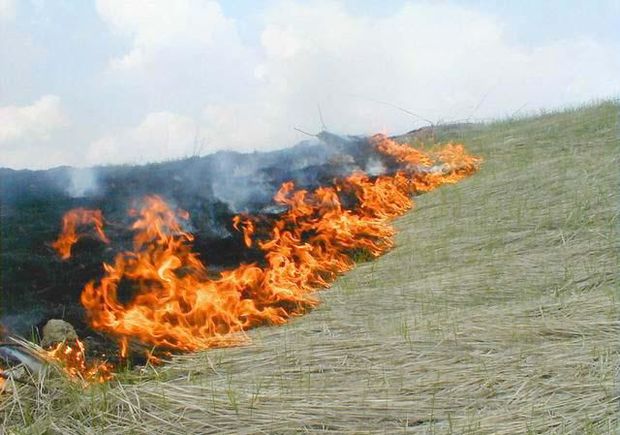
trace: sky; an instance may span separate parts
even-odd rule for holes
[[[290,146],[306,137],[295,128],[315,133],[324,128],[342,134],[402,133],[430,123],[491,119],[557,109],[620,96],[620,3],[616,1],[540,1],[267,0],[0,0],[0,167],[42,169],[61,165],[86,166],[124,163],[139,164],[205,154],[224,149],[241,151],[270,150]]]

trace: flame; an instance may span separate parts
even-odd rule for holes
[[[51,245],[58,253],[63,260],[70,258],[72,246],[80,240],[86,233],[78,232],[78,227],[92,224],[94,225],[96,234],[99,239],[105,243],[110,243],[104,232],[103,227],[103,216],[101,210],[90,210],[82,208],[77,208],[71,210],[64,215],[62,221],[62,231],[57,240]]]
[[[244,242],[247,248],[251,247],[252,243],[252,238],[254,234],[255,230],[255,223],[249,217],[240,215],[233,216],[233,228],[238,231],[242,231],[244,236]]]
[[[482,159],[468,155],[462,145],[448,145],[435,152],[421,150],[397,143],[382,135],[372,137],[377,152],[394,162],[399,169],[392,174],[371,177],[360,172],[334,182],[334,186],[317,188],[311,191],[296,188],[292,182],[284,183],[273,198],[276,203],[286,206],[287,211],[271,221],[250,216],[235,216],[233,226],[242,232],[246,247],[255,246],[264,253],[265,264],[242,264],[234,269],[223,272],[215,279],[208,275],[206,266],[192,249],[193,235],[183,230],[183,224],[189,217],[186,211],[172,209],[159,196],[147,196],[140,207],[130,212],[136,219],[132,227],[135,232],[133,251],[117,253],[113,264],[103,264],[104,276],[98,281],[91,281],[84,288],[81,299],[93,328],[119,337],[123,355],[127,354],[127,340],[132,339],[163,348],[189,351],[218,346],[234,345],[246,341],[244,330],[262,324],[281,324],[315,306],[318,302],[314,294],[317,289],[329,286],[337,276],[353,268],[352,253],[363,250],[375,258],[393,247],[394,230],[389,220],[404,213],[413,206],[412,194],[431,190],[445,183],[454,183],[478,170]],[[55,245],[70,247],[60,253],[70,252],[71,243],[60,241],[67,237],[70,242],[77,238],[74,221],[85,222],[79,218],[71,217],[63,220],[63,233]],[[120,281],[132,283],[136,293],[129,303],[121,303],[117,297]],[[100,211],[88,211],[87,223],[94,223],[99,236],[105,242]],[[68,212],[80,217],[85,210]]]
[[[112,379],[112,367],[109,363],[96,361],[95,362],[87,363],[85,355],[85,349],[84,345],[81,341],[76,339],[74,342],[63,342],[59,343],[53,348],[46,351],[44,357],[50,360],[56,361],[62,365],[63,369],[71,378],[87,383],[97,382],[102,383]]]

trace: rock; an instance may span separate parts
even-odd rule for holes
[[[43,336],[41,343],[42,348],[47,348],[55,344],[65,341],[70,341],[75,340],[78,338],[74,328],[71,324],[63,320],[57,319],[50,319],[45,325],[42,330]]]

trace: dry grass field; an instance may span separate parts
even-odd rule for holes
[[[394,222],[399,231],[395,249],[374,262],[363,262],[321,294],[320,307],[282,327],[264,327],[250,331],[251,345],[179,356],[164,366],[127,371],[108,384],[84,389],[59,377],[50,377],[37,389],[23,384],[0,396],[0,422],[7,433],[169,433],[337,433],[486,434],[547,433],[612,434],[618,432],[620,405],[620,319],[618,281],[620,246],[620,108],[617,102],[606,102],[582,108],[525,118],[470,125],[436,132],[437,141],[462,141],[472,153],[485,158],[481,172],[455,185],[446,186],[416,198],[416,209]]]

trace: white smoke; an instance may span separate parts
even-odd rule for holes
[[[382,174],[385,173],[386,169],[383,163],[379,160],[375,158],[370,158],[367,163],[365,168],[365,172],[370,175],[373,176],[377,176]]]
[[[73,198],[78,198],[96,194],[98,187],[98,183],[96,169],[92,168],[71,168],[69,171],[70,183],[66,190],[66,193]]]

